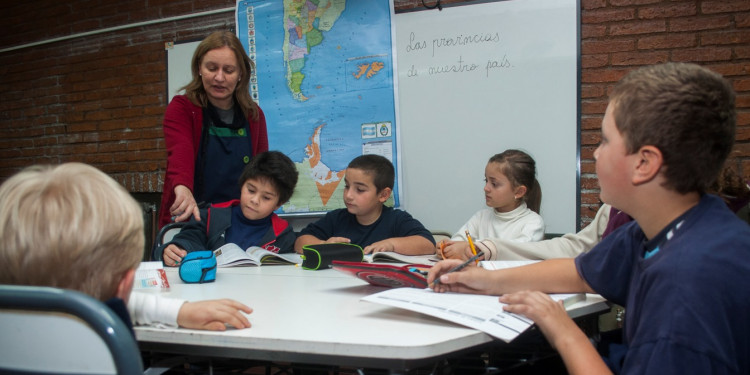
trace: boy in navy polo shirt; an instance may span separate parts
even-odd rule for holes
[[[390,197],[394,185],[395,175],[393,164],[386,158],[378,155],[362,155],[352,160],[346,168],[344,198],[345,208],[332,211],[319,220],[310,224],[300,232],[300,236],[295,243],[295,251],[302,253],[303,246],[312,244],[341,242],[357,244],[363,248],[365,254],[389,251],[410,255],[433,254],[436,250],[433,236],[420,222],[404,211],[383,205]]]

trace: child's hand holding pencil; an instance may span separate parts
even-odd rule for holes
[[[441,242],[443,243],[442,248],[439,242],[438,247],[437,254],[444,259],[453,259],[466,260],[474,256],[475,254],[472,250],[469,242],[465,241],[454,241],[446,240]]]

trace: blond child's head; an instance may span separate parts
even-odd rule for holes
[[[0,282],[8,284],[47,286],[78,290],[103,301],[116,296],[127,298],[131,284],[121,286],[121,281],[136,268],[142,256],[144,241],[142,212],[137,203],[122,186],[96,168],[81,163],[67,163],[56,166],[35,166],[25,169],[13,176],[0,186]]]

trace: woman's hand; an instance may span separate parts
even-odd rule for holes
[[[175,200],[170,209],[170,214],[175,217],[174,222],[180,222],[189,220],[191,214],[197,221],[200,221],[200,216],[199,209],[192,193],[185,185],[178,185],[174,187]]]

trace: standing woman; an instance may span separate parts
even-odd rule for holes
[[[174,217],[174,221],[187,221],[191,216],[200,221],[198,204],[222,202],[238,198],[238,178],[244,167],[254,155],[269,150],[265,118],[261,109],[251,98],[249,91],[249,80],[254,65],[245,52],[239,40],[232,32],[220,31],[211,34],[198,45],[191,62],[192,81],[183,87],[185,94],[175,96],[166,109],[163,126],[167,155],[167,164],[159,218],[159,227],[166,225]]]

